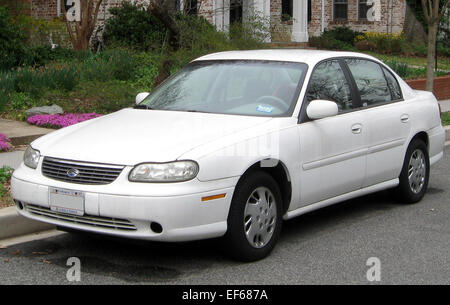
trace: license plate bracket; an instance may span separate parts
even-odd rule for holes
[[[84,209],[85,197],[84,192],[72,190],[50,187],[49,190],[49,203],[51,211],[67,214],[79,216],[84,216]]]

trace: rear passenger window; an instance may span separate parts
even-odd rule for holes
[[[315,68],[311,76],[306,96],[308,102],[315,100],[328,100],[336,102],[338,106],[339,112],[353,109],[353,104],[350,87],[338,61],[336,60],[330,60],[321,63]]]
[[[394,76],[390,71],[383,67],[383,70],[387,80],[387,83],[391,93],[392,100],[398,100],[402,99],[402,95],[400,87],[398,83],[398,82]]]
[[[391,92],[381,66],[377,63],[368,60],[360,59],[345,59],[346,62],[354,78],[361,97],[362,106],[364,107],[392,101]]]

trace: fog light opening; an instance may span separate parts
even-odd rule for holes
[[[19,210],[23,210],[24,208],[23,204],[21,204],[23,203],[17,200],[14,200],[14,202],[15,202],[17,207]]]
[[[162,233],[163,229],[161,225],[159,223],[155,222],[151,222],[150,227],[152,231],[159,234],[160,233]]]

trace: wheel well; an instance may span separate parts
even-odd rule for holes
[[[428,150],[429,148],[429,143],[428,134],[426,132],[422,131],[418,133],[411,139],[410,144],[413,140],[418,139],[422,140],[426,145]]]
[[[278,185],[279,186],[283,202],[283,214],[288,210],[292,195],[292,189],[291,180],[286,167],[281,161],[273,159],[269,160],[265,160],[257,162],[248,168],[245,172],[241,177],[238,183],[246,176],[257,170],[265,172],[272,176]],[[264,162],[264,166],[262,166],[262,162]]]

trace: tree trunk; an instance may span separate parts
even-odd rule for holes
[[[68,31],[74,50],[86,50],[89,48],[90,38],[91,38],[95,28],[100,7],[103,0],[80,0],[81,21],[69,22],[66,17],[65,0],[60,0],[64,18],[66,22],[67,31]]]
[[[434,76],[435,65],[436,47],[436,43],[438,27],[438,23],[436,21],[435,23],[429,24],[428,27],[428,44],[427,67],[427,71],[426,73],[427,77],[426,86],[426,90],[433,92]]]

